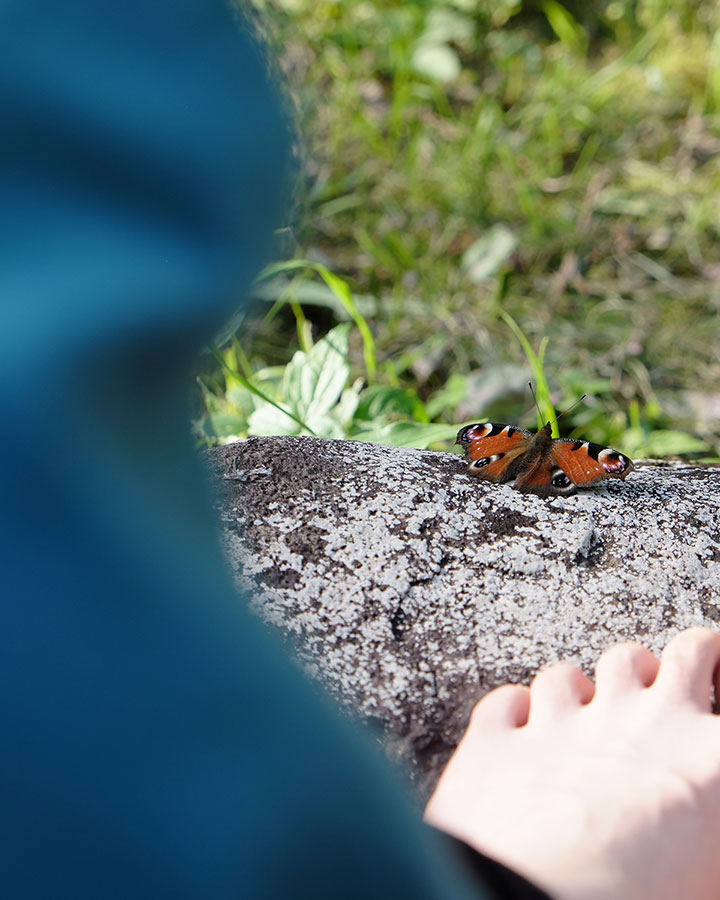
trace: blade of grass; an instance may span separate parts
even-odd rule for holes
[[[541,5],[542,10],[551,28],[560,42],[573,52],[584,57],[587,47],[587,36],[584,30],[578,23],[567,9],[555,0],[546,0]]]
[[[353,320],[361,335],[363,342],[363,354],[368,380],[373,382],[376,372],[376,357],[374,340],[370,329],[366,321],[354,304],[349,286],[344,281],[320,264],[312,264],[314,268],[337,297]]]
[[[304,314],[301,304],[294,300],[288,300],[296,320],[296,327],[300,348],[303,352],[308,353],[312,346],[312,340],[310,326]]]
[[[250,362],[237,337],[233,336],[231,343],[234,349],[236,361],[238,365],[247,379],[251,378],[253,373]]]
[[[280,274],[301,269],[308,269],[317,273],[323,280],[340,302],[359,330],[363,341],[363,356],[368,380],[373,381],[375,377],[377,368],[374,338],[367,322],[355,305],[350,288],[344,280],[330,271],[322,264],[303,259],[297,259],[271,264],[265,267],[255,279],[258,283],[272,278]]]
[[[550,393],[543,369],[544,358],[549,338],[543,337],[537,355],[522,330],[512,317],[505,310],[500,310],[500,315],[508,326],[512,330],[519,342],[531,367],[535,383],[536,398],[539,409],[539,427],[543,426],[545,422],[553,421],[553,436],[557,437],[559,432],[554,422],[556,414],[550,398]]]

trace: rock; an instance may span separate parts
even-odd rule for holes
[[[720,617],[720,469],[683,465],[638,465],[625,482],[610,481],[568,498],[542,498],[470,478],[459,455],[300,437],[253,438],[209,451],[207,458],[217,484],[224,544],[237,584],[250,595],[259,614],[293,641],[301,664],[352,712],[383,726],[385,745],[414,775],[421,798],[427,796],[463,730],[472,706],[490,688],[509,681],[528,682],[539,668],[560,660],[575,662],[591,673],[596,656],[615,642],[639,639],[658,652],[679,629],[702,624],[717,628]]]

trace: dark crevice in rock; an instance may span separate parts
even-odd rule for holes
[[[391,617],[390,622],[391,629],[393,636],[396,641],[401,641],[404,639],[406,628],[406,615],[401,606],[399,605],[394,611]]]
[[[594,528],[588,543],[588,544],[574,554],[573,561],[576,565],[588,568],[592,568],[596,566],[601,562],[605,549],[605,543]]]

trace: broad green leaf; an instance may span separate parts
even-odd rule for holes
[[[356,379],[355,383],[344,390],[337,405],[332,409],[332,417],[338,421],[346,431],[355,416],[362,390],[363,383],[362,379]]]
[[[248,434],[260,436],[279,435],[293,435],[301,433],[302,427],[298,422],[283,412],[278,407],[265,403],[258,407],[249,417],[247,421]]]
[[[330,414],[320,414],[316,416],[310,416],[307,423],[315,436],[326,439],[344,439],[346,435],[345,430],[332,413]]]
[[[414,399],[407,390],[400,388],[383,385],[376,385],[368,388],[362,393],[356,414],[356,418],[371,421],[375,421],[392,413],[411,417],[414,407]]]
[[[254,412],[248,419],[248,434],[261,436],[280,435],[295,435],[309,432],[314,436],[327,439],[343,439],[345,435],[345,429],[334,414],[324,414],[310,415],[306,421],[306,427],[302,428],[293,420],[274,407],[265,405]]]
[[[316,343],[308,353],[297,351],[286,368],[283,393],[284,398],[287,404],[304,423],[309,424],[309,420],[327,414],[337,402],[348,380],[350,369],[347,360],[349,341],[350,324],[341,324],[332,329],[327,335]]]
[[[396,422],[380,427],[363,430],[350,435],[351,439],[371,443],[418,449],[425,449],[431,444],[442,441],[454,441],[458,430],[458,425],[429,424],[414,422]]]
[[[254,394],[267,404],[276,408],[282,413],[286,412],[278,403],[256,384],[252,383],[238,372],[233,370],[232,374],[235,380]],[[220,364],[224,370],[228,368],[227,364],[222,354],[215,345],[208,345],[211,352]],[[296,421],[299,426],[306,427],[304,422],[298,419],[293,411],[287,409],[287,415]]]
[[[225,396],[226,406],[232,408],[241,413],[248,415],[255,409],[258,404],[256,395],[242,385],[237,385],[226,391]]]

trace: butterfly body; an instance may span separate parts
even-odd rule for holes
[[[571,495],[580,487],[588,486],[609,478],[624,478],[633,468],[632,460],[617,451],[588,441],[552,438],[550,422],[534,434],[514,426],[492,423],[479,423],[467,426],[459,431],[456,442],[463,447],[470,475],[498,483],[513,482],[516,489],[541,495]]]

